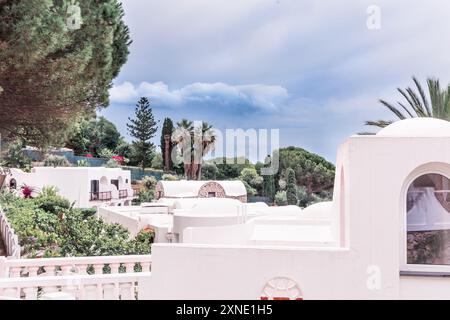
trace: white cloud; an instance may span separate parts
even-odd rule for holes
[[[145,96],[152,100],[155,105],[165,107],[180,107],[185,105],[208,104],[212,106],[231,106],[247,108],[251,108],[267,112],[276,111],[285,104],[289,97],[288,91],[284,88],[280,86],[274,85],[252,84],[248,85],[231,85],[219,82],[215,83],[196,83],[190,84],[179,89],[170,90],[168,86],[163,82],[154,82],[156,83],[143,82],[136,86],[129,82],[125,82],[115,86],[110,91],[110,99],[113,104],[128,104],[135,103],[140,97]]]

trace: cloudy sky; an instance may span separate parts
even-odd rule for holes
[[[170,117],[176,122],[182,118],[207,121],[219,129],[254,128],[280,129],[280,142],[282,146],[295,145],[317,153],[334,162],[337,146],[348,136],[357,132],[374,130],[363,126],[364,120],[390,119],[391,115],[380,106],[377,100],[383,98],[394,102],[400,98],[394,89],[412,85],[411,76],[415,75],[424,82],[427,76],[439,77],[444,84],[450,83],[450,41],[445,36],[450,29],[450,1],[438,0],[427,2],[415,0],[354,0],[350,1],[300,0],[124,0],[125,18],[130,28],[133,41],[128,62],[123,68],[111,91],[111,106],[101,113],[117,125],[127,138],[126,119],[133,115],[135,102],[141,96],[149,96],[157,120]],[[379,6],[381,21],[374,12],[372,5]]]

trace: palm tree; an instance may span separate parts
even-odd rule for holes
[[[428,92],[429,100],[418,80],[414,77],[412,77],[414,83],[417,89],[418,93],[410,87],[405,89],[397,88],[399,92],[405,99],[407,103],[397,102],[398,106],[395,106],[381,99],[379,101],[382,105],[389,109],[400,120],[417,117],[432,117],[446,120],[450,120],[450,85],[448,85],[446,89],[442,90],[438,79],[432,78],[427,78]],[[391,121],[380,120],[376,121],[368,121],[364,124],[384,128],[395,121]]]
[[[184,162],[185,177],[189,180],[201,180],[201,171],[203,159],[204,156],[214,149],[216,137],[212,126],[205,122],[203,122],[198,126],[194,126],[193,122],[185,119],[181,120],[183,121],[177,123],[177,127],[172,136],[172,141],[179,149],[182,155]]]

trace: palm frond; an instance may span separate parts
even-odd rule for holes
[[[387,127],[389,125],[393,123],[393,121],[377,120],[379,121],[367,121],[366,120],[365,125],[371,126],[375,126],[381,128]]]
[[[402,103],[398,102],[397,102],[408,114],[412,119],[414,117],[412,113],[408,110],[409,109],[405,107]]]
[[[389,109],[392,112],[401,120],[406,119],[406,117],[395,107],[389,103],[381,99],[380,98],[379,102]]]
[[[423,104],[429,115],[432,116],[432,111],[429,105],[428,100],[421,85],[417,79],[417,78],[413,76],[413,78],[412,78],[417,88],[422,99]]]

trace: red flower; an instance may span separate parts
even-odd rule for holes
[[[123,164],[124,160],[125,160],[123,156],[114,156],[111,158],[120,164]]]
[[[32,195],[34,191],[34,188],[33,188],[29,186],[24,185],[21,189],[22,189],[22,193],[24,197],[25,198],[27,199],[32,198]]]
[[[88,155],[87,153],[85,157],[89,158],[93,158],[93,155],[89,153]]]

